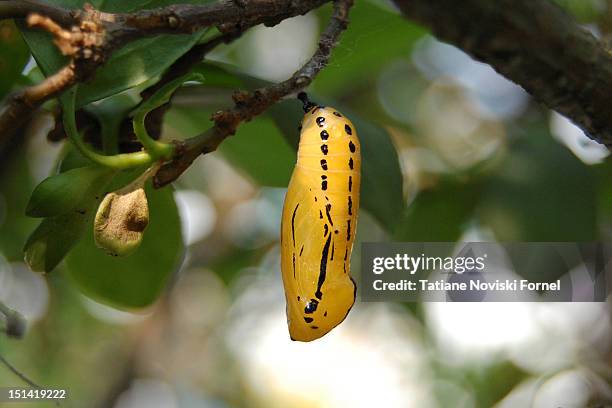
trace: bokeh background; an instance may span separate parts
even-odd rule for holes
[[[0,300],[24,315],[29,325],[24,340],[0,337],[0,354],[35,381],[48,386],[69,388],[72,397],[63,406],[132,408],[149,407],[448,407],[475,408],[612,406],[611,303],[429,303],[423,304],[357,303],[345,322],[324,338],[308,344],[289,341],[279,263],[279,233],[282,202],[296,154],[282,127],[291,126],[297,138],[297,123],[283,124],[278,112],[263,115],[246,124],[216,152],[200,158],[174,186],[185,248],[180,267],[173,273],[162,295],[152,306],[139,310],[120,310],[83,294],[69,277],[65,264],[46,276],[30,271],[23,261],[22,247],[37,221],[22,214],[34,186],[52,172],[64,147],[46,140],[54,121],[49,113],[40,112],[0,167]],[[380,0],[359,0],[351,13],[351,23],[332,59],[309,90],[320,100],[335,104],[374,125],[394,144],[401,172],[398,187],[393,175],[380,174],[381,191],[369,191],[372,207],[400,191],[400,200],[361,215],[352,265],[353,273],[359,281],[360,241],[591,241],[612,239],[612,160],[605,148],[593,142],[565,118],[538,105],[522,89],[454,47],[437,41],[423,29],[403,19],[388,2]],[[241,74],[235,77],[226,73],[209,85],[188,87],[177,94],[164,126],[164,139],[192,137],[210,126],[209,113],[229,105],[231,90],[262,80],[277,81],[287,78],[311,55],[331,10],[328,5],[319,11],[285,21],[273,28],[256,27],[234,43],[216,50],[208,59]],[[40,74],[18,32],[9,22],[0,23],[0,70],[17,69],[20,75],[8,83],[0,76],[0,94],[20,87]],[[596,35],[606,38],[610,3],[593,0],[567,0],[558,2]],[[0,386],[23,385],[13,374],[0,365]],[[301,106],[294,100],[282,104],[299,118]]]

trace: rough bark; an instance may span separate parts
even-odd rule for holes
[[[612,148],[612,113],[608,111],[612,93],[612,55],[605,45],[584,28],[580,26],[558,6],[546,0],[459,0],[393,0],[405,17],[429,27],[435,36],[464,50],[476,59],[489,64],[500,73],[521,86],[539,102],[569,118],[595,140]]]

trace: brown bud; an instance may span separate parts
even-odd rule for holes
[[[134,252],[141,244],[144,231],[149,223],[149,214],[147,198],[143,186],[139,185],[130,185],[125,189],[107,194],[98,208],[94,223],[94,236],[96,244],[107,251],[111,256],[125,256]]]

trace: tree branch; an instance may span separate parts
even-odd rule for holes
[[[330,0],[304,0],[296,1],[274,0],[227,0],[208,4],[199,5],[179,4],[157,9],[140,11],[128,14],[118,14],[113,17],[118,26],[118,33],[115,37],[135,35],[139,37],[148,36],[164,33],[193,33],[203,28],[212,26],[233,27],[250,27],[262,23],[267,26],[273,26],[287,18],[304,14],[313,9],[317,8]]]
[[[205,154],[216,150],[222,141],[234,134],[239,125],[262,113],[272,105],[284,97],[297,92],[309,85],[321,69],[327,65],[331,52],[336,45],[341,34],[348,25],[348,14],[354,0],[335,0],[334,5],[334,13],[319,41],[317,49],[311,59],[288,79],[280,83],[258,89],[252,92],[238,92],[233,95],[234,107],[217,112],[212,117],[214,126],[195,138],[187,140],[177,146],[175,159],[162,167],[154,178],[154,186],[158,188],[168,184],[180,176],[200,154]]]
[[[452,0],[394,0],[404,16],[428,26],[437,37],[461,48],[475,58],[489,64],[500,73],[521,86],[542,104],[564,115],[578,125],[593,139],[612,148],[612,116],[609,112],[612,92],[612,53],[588,31],[580,26],[558,6],[547,0],[466,0],[459,2]]]
[[[30,16],[29,20],[35,16],[36,25],[54,34],[58,46],[63,53],[71,57],[71,62],[61,70],[38,85],[18,92],[8,98],[8,103],[0,114],[0,144],[5,144],[30,118],[34,110],[48,100],[57,96],[76,83],[85,81],[93,76],[97,68],[103,64],[115,50],[132,41],[162,33],[175,34],[191,33],[210,26],[216,26],[224,33],[240,31],[258,24],[274,25],[287,18],[306,13],[331,0],[303,0],[297,1],[275,0],[221,0],[215,3],[200,5],[177,5],[125,14],[104,13],[87,6],[82,10],[70,11],[34,0],[1,0],[0,5],[0,19],[5,18]],[[70,30],[64,30],[64,23],[73,23]],[[56,18],[61,24],[54,24]]]
[[[5,0],[0,2],[0,19],[25,18],[30,14],[34,13],[46,16],[50,18],[64,28],[68,28],[73,25],[78,23],[74,12],[50,5],[38,0]]]

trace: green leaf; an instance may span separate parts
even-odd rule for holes
[[[74,212],[55,217],[44,219],[29,237],[24,247],[25,261],[33,271],[42,272],[51,272],[62,260],[80,238],[85,230],[86,226],[91,224],[92,214],[91,209],[85,213]]]
[[[149,186],[146,191],[149,203],[150,221],[139,249],[133,254],[124,258],[110,257],[94,244],[93,233],[88,233],[82,241],[71,251],[66,260],[66,270],[69,277],[84,293],[98,301],[120,308],[140,308],[148,306],[158,298],[173,272],[179,267],[184,251],[184,246],[182,241],[180,221],[177,208],[170,187],[155,191]]]
[[[92,162],[81,154],[72,144],[66,144],[64,154],[59,165],[59,173],[64,173],[71,170],[83,167],[92,166]]]
[[[56,215],[44,219],[29,237],[24,248],[25,260],[32,270],[42,272],[51,272],[62,260],[82,236],[87,226],[91,226],[96,207],[102,198],[102,194],[114,173],[108,169],[85,167],[79,167],[59,175],[57,179],[51,180],[34,193],[28,208],[35,213],[46,213]],[[52,185],[57,185],[59,189],[64,191],[67,184],[71,179],[80,184],[80,180],[75,180],[81,174],[94,175],[92,185],[86,186],[86,190],[80,197],[68,189],[66,193],[72,197],[73,203],[68,202],[62,197],[58,197],[52,189]],[[45,198],[50,199],[50,207],[45,206]],[[60,177],[69,173],[68,179]]]
[[[508,155],[487,184],[479,213],[483,223],[491,228],[500,241],[589,241],[598,239],[596,195],[594,187],[594,176],[591,170],[564,147],[555,142],[543,129],[533,129],[525,137],[516,140]]]
[[[80,209],[79,207],[92,201],[98,193],[100,184],[106,184],[112,176],[113,172],[106,168],[99,166],[88,166],[70,170],[64,173],[52,176],[42,181],[35,189],[26,208],[26,215],[33,217],[52,217],[68,213],[75,210],[84,211],[87,209]]]
[[[79,107],[91,102],[110,96],[143,83],[163,73],[169,66],[198,42],[201,34],[197,33],[192,35],[163,35],[155,37],[142,39],[128,44],[112,55],[108,62],[97,71],[95,77],[92,81],[80,86],[77,98],[77,106]]]
[[[28,153],[25,146],[20,146],[7,157],[0,165],[0,171],[2,175],[0,179],[0,253],[10,261],[21,261],[23,257],[23,246],[30,232],[36,225],[36,220],[24,216],[23,212],[29,198],[29,193],[34,187],[35,183],[30,173],[28,165]]]
[[[405,203],[403,192],[403,178],[397,153],[389,135],[383,128],[356,116],[349,116],[356,127],[361,142],[362,160],[362,181],[361,200],[362,206],[380,222],[389,232],[393,232],[397,225],[397,219],[404,213]],[[345,114],[349,115],[345,109]]]
[[[140,98],[128,91],[114,95],[92,104],[87,105],[84,109],[95,116],[99,122],[102,140],[102,145],[104,153],[108,155],[113,155],[119,153],[120,148],[119,143],[119,135],[122,123],[132,109],[140,102]]]
[[[185,82],[192,81],[203,82],[205,77],[201,74],[196,72],[190,72],[166,84],[158,90],[148,99],[138,106],[130,116],[136,116],[145,114],[168,102],[176,90]]]
[[[22,21],[17,21],[17,25],[22,33],[23,37],[39,67],[43,74],[47,77],[56,72],[68,62],[67,58],[60,53],[52,42],[52,36],[45,31],[30,28]]]
[[[458,240],[472,218],[480,197],[481,185],[477,183],[467,183],[452,179],[442,181],[432,189],[420,192],[415,199],[408,207],[405,215],[399,222],[399,226],[394,237],[396,241],[417,242],[454,242]]]
[[[18,80],[23,69],[29,58],[29,51],[20,34],[12,20],[0,21],[0,48],[2,51],[0,54],[0,102],[5,94],[9,92],[14,85]]]
[[[222,64],[218,62],[214,62],[207,61],[196,65],[193,70],[193,71],[201,74],[206,80],[206,86],[212,86],[233,89],[238,88],[244,85],[243,81],[231,72],[231,67],[226,64]]]

